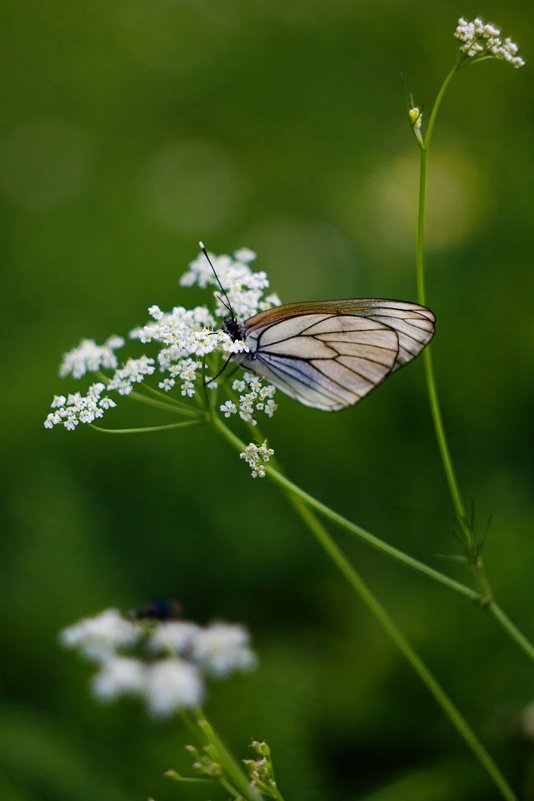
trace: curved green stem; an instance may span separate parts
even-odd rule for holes
[[[530,658],[534,660],[534,646],[508,617],[497,603],[492,600],[488,602],[484,595],[440,572],[382,540],[328,507],[300,488],[272,466],[266,465],[266,474],[271,480],[289,494],[299,499],[326,518],[382,553],[417,572],[478,604],[492,615],[503,629]],[[212,416],[211,421],[218,432],[236,451],[241,452],[246,448],[245,443],[230,430],[217,416]]]
[[[430,407],[439,451],[443,465],[447,483],[467,554],[476,579],[479,591],[486,604],[492,602],[492,591],[485,570],[477,540],[468,517],[448,444],[440,406],[434,371],[431,346],[427,346],[423,354],[424,369]],[[426,296],[424,262],[426,207],[429,150],[438,113],[448,86],[464,60],[461,58],[447,76],[439,91],[431,111],[425,137],[419,142],[420,150],[420,166],[416,258],[417,296],[419,303],[426,305]]]
[[[149,433],[199,425],[207,421],[197,416],[197,420],[191,420],[170,424],[133,428],[111,429],[90,424],[91,428],[102,433],[111,434],[126,434]]]
[[[184,403],[167,394],[156,389],[148,384],[143,382],[139,386],[153,396],[159,399],[161,403],[170,404],[180,410],[181,414],[185,416],[198,416],[198,412],[192,409]]]
[[[497,603],[492,601],[486,606],[489,612],[509,635],[530,658],[534,660],[534,646],[511,620]]]
[[[147,397],[138,390],[133,390],[129,393],[128,397],[146,405],[176,414],[180,414],[183,416],[193,416],[198,417],[198,412],[194,412],[177,401],[165,395],[152,387],[142,384],[141,386],[149,391],[154,397]],[[108,384],[111,379],[104,373],[99,370],[96,374],[104,384]]]
[[[273,467],[266,465],[266,473],[272,481],[286,491],[299,498],[322,515],[373,547],[374,549],[431,578],[475,602],[481,602],[480,596],[476,591],[440,572],[382,540],[336,512],[306,492]],[[218,432],[237,450],[242,452],[246,446],[218,417],[214,416],[212,422]]]
[[[313,513],[301,499],[286,491],[289,500],[317,540],[388,635],[402,653],[462,738],[491,778],[503,797],[509,801],[517,801],[517,797],[494,761],[459,710],[390,616],[384,607],[351,564]]]

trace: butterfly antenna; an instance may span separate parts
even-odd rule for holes
[[[226,306],[232,316],[235,317],[229,298],[226,291],[222,285],[220,280],[216,272],[212,262],[204,245],[200,240],[199,245],[202,252],[209,264],[212,270],[218,285],[226,300],[226,303],[221,297],[222,304]]]

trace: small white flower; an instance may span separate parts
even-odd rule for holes
[[[249,636],[247,631],[239,625],[222,623],[216,623],[211,625],[206,629],[199,631],[193,641],[193,658],[203,670],[212,675],[219,677],[224,677],[235,671],[244,671],[252,669],[256,663],[256,659],[249,645]]]
[[[109,701],[120,696],[140,694],[144,690],[145,676],[145,666],[136,659],[124,657],[112,657],[103,663],[91,682],[94,695],[103,701]]]
[[[147,668],[144,694],[149,711],[154,715],[160,717],[166,717],[180,709],[198,706],[202,702],[204,695],[204,685],[199,671],[193,664],[177,659],[167,659],[156,662]]]
[[[220,406],[220,410],[224,415],[227,418],[237,413],[237,407],[235,403],[228,399],[225,403]]]
[[[262,445],[258,446],[251,442],[240,455],[240,458],[246,461],[250,468],[252,478],[264,478],[266,473],[264,464],[268,462],[273,454],[274,456],[274,450],[267,447],[267,443],[265,440]]]
[[[67,396],[55,396],[52,402],[52,406],[56,411],[48,414],[44,422],[44,427],[49,429],[61,424],[68,430],[73,430],[81,423],[91,423],[102,417],[105,411],[116,406],[115,402],[107,396],[101,396],[106,386],[99,381],[88,388],[87,395],[83,396],[79,393],[72,393]]]
[[[516,68],[524,67],[525,61],[517,55],[519,46],[508,37],[501,41],[501,30],[492,24],[486,23],[480,18],[475,18],[472,22],[460,17],[454,35],[460,43],[460,49],[467,57],[472,58],[479,56],[491,56],[506,61]]]
[[[159,382],[158,384],[159,388],[166,392],[167,392],[171,391],[174,387],[176,383],[174,379],[170,378],[166,378]]]
[[[151,650],[158,652],[167,653],[172,652],[180,656],[184,656],[191,652],[192,646],[195,638],[201,629],[198,625],[189,622],[181,621],[170,621],[168,622],[162,622],[151,635],[148,643]]]
[[[114,351],[124,345],[124,339],[114,336],[108,339],[102,346],[98,346],[93,339],[83,339],[77,347],[64,355],[58,374],[62,377],[70,375],[78,379],[88,372],[93,372],[103,369],[116,369],[118,362]]]
[[[60,637],[62,644],[67,647],[77,649],[88,658],[98,661],[105,661],[115,654],[118,648],[134,645],[139,639],[141,635],[141,628],[124,619],[116,609],[108,609],[93,618],[86,618],[62,631]]]
[[[142,382],[147,375],[152,375],[155,371],[154,359],[144,356],[137,359],[130,358],[122,368],[116,370],[112,378],[107,387],[111,391],[116,390],[122,395],[128,395],[132,390],[134,384]]]

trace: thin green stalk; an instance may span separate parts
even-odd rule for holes
[[[503,629],[530,658],[534,661],[534,646],[509,618],[495,601],[487,601],[484,596],[462,583],[455,580],[385,542],[356,524],[340,515],[304,491],[272,466],[266,465],[266,474],[275,484],[296,497],[328,519],[382,553],[476,603],[492,614]],[[236,451],[242,452],[247,446],[215,415],[210,419],[216,429]]]
[[[215,731],[202,712],[198,711],[196,715],[196,724],[207,740],[215,749],[221,764],[227,776],[233,785],[243,796],[250,801],[261,801],[260,796],[250,784],[245,774],[238,763],[227,749]]]
[[[534,660],[534,646],[510,619],[498,604],[492,601],[488,604],[487,608],[489,612],[498,622],[501,626],[518,645]]]
[[[246,776],[239,763],[226,748],[207,719],[202,709],[198,708],[191,712],[182,711],[182,720],[200,747],[210,759],[218,764],[225,775],[214,775],[206,780],[213,782],[218,782],[235,797],[241,797],[253,801],[262,801],[255,789],[249,783]],[[168,771],[165,775],[178,781],[184,781],[183,777],[175,771]],[[196,779],[188,778],[184,780],[191,782]],[[206,781],[203,778],[197,781]]]
[[[162,392],[143,382],[139,386],[150,394],[159,399],[160,399],[160,402],[169,404],[169,403],[179,409],[184,416],[198,416],[198,413],[185,404],[168,394]]]
[[[176,414],[183,415],[182,410],[173,404],[171,403],[144,396],[142,393],[134,390],[130,393],[129,397],[137,401],[156,408]]]
[[[298,497],[325,517],[356,536],[370,545],[375,549],[442,584],[475,602],[481,602],[481,597],[476,591],[440,572],[382,540],[336,512],[304,491],[272,466],[266,466],[266,472],[268,476],[274,483]],[[212,420],[215,427],[224,438],[237,450],[242,452],[247,446],[215,415]]]
[[[141,403],[176,414],[184,414],[181,404],[173,399],[164,395],[153,388],[147,385],[143,387],[150,390],[153,395],[164,397],[161,401],[159,397],[151,398],[145,396],[137,390],[133,390],[129,393],[129,397]],[[99,370],[96,374],[103,383],[108,384],[111,379],[104,373]],[[188,409],[186,416],[191,416],[192,411]],[[194,416],[198,416],[197,412]]]
[[[407,660],[462,738],[491,778],[503,797],[509,801],[517,801],[517,797],[494,761],[461,713],[385,609],[333,540],[327,531],[301,499],[286,491],[287,497],[320,544],[345,577],[351,586]]]
[[[469,560],[475,576],[480,593],[487,604],[492,601],[492,593],[474,533],[469,521],[450,451],[443,422],[434,372],[431,346],[427,346],[423,354],[425,376],[429,401],[438,447],[457,520],[461,530]],[[448,74],[439,91],[431,111],[425,136],[421,139],[417,139],[420,149],[420,165],[416,257],[417,296],[419,303],[426,305],[426,296],[424,262],[427,182],[428,176],[428,155],[437,116],[447,89],[463,60],[461,56],[453,69]]]
[[[149,433],[193,426],[202,424],[206,421],[198,416],[197,419],[162,425],[142,427],[132,428],[110,429],[90,424],[91,428],[102,433],[111,434],[128,434]]]
[[[424,368],[431,411],[440,453],[456,515],[464,531],[469,549],[473,549],[473,538],[468,526],[466,512],[453,465],[443,423],[433,368],[431,345],[427,347],[423,353]],[[420,152],[420,174],[417,245],[416,258],[418,302],[425,306],[426,298],[423,255],[424,251],[424,239],[426,198],[428,163],[428,151],[425,146]]]

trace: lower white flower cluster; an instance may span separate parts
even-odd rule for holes
[[[205,627],[186,621],[136,622],[127,619],[114,609],[108,609],[95,617],[82,620],[61,632],[61,642],[67,647],[75,649],[99,666],[91,684],[94,695],[101,700],[108,701],[124,696],[134,696],[143,699],[150,713],[164,718],[179,710],[200,705],[205,697],[205,682],[208,677],[223,678],[237,671],[248,671],[256,665],[256,658],[250,647],[248,632],[240,625],[217,622]]]
[[[274,454],[274,450],[267,447],[267,441],[265,441],[259,446],[251,442],[240,455],[240,458],[244,460],[249,466],[251,470],[251,474],[252,478],[264,478],[266,474],[265,465]]]
[[[468,57],[473,58],[479,56],[494,57],[506,61],[516,68],[524,67],[525,61],[518,54],[519,46],[508,37],[502,40],[500,29],[490,23],[486,23],[480,18],[475,18],[472,22],[460,17],[454,36],[459,40],[461,51]]]

